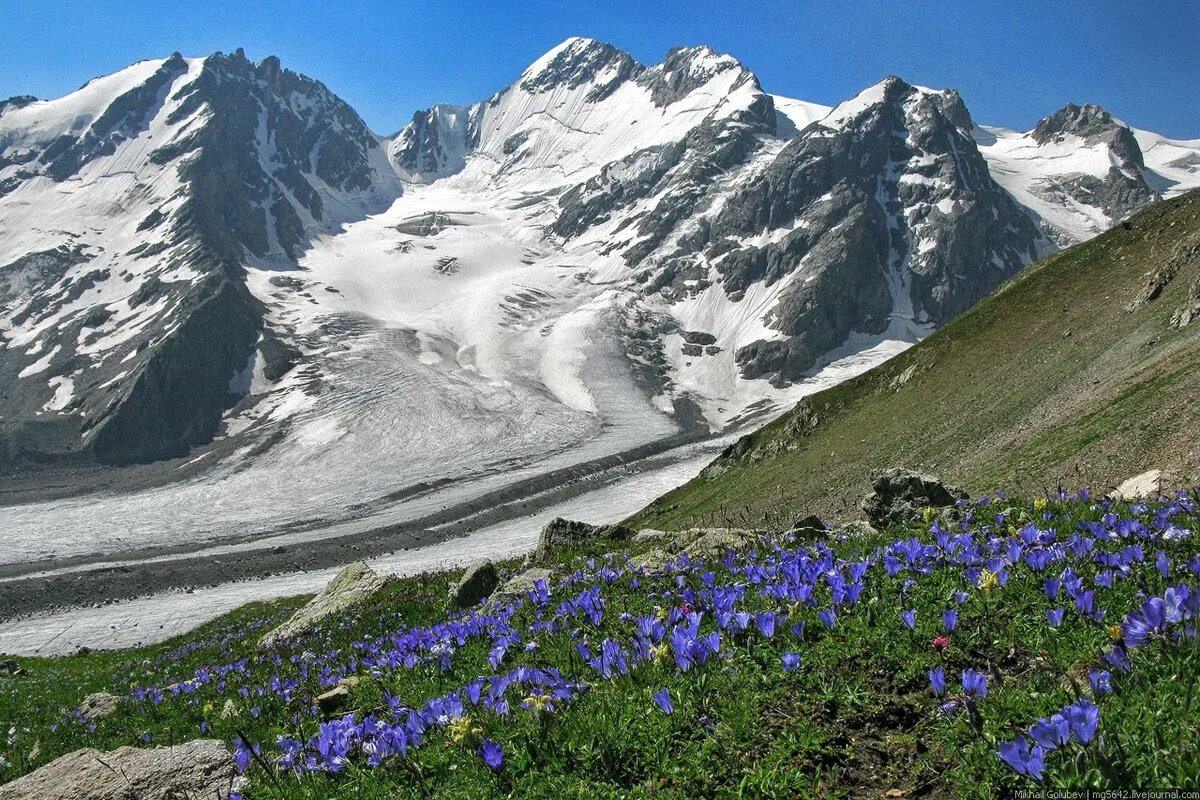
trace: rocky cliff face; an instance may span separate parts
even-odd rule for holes
[[[696,269],[678,269],[679,262],[713,265],[710,282],[719,282],[732,300],[740,299],[756,285],[781,287],[766,317],[766,327],[778,333],[741,345],[736,356],[746,378],[770,377],[780,384],[801,378],[824,353],[838,346],[854,332],[882,335],[896,319],[933,327],[961,312],[1035,257],[1042,238],[1034,224],[994,181],[971,138],[971,118],[957,93],[926,90],[890,78],[833,110],[827,119],[800,132],[763,170],[732,191],[702,235],[683,241],[672,257],[672,279],[658,284],[678,297],[694,290]]]
[[[281,353],[264,324],[262,307],[245,285],[241,264],[248,258],[294,261],[312,233],[362,211],[381,181],[382,147],[355,113],[319,83],[282,68],[274,57],[254,65],[239,52],[188,61],[177,54],[96,80],[62,100],[8,102],[0,111],[0,214],[8,224],[0,242],[0,306],[6,323],[0,333],[0,373],[9,389],[0,399],[0,456],[7,460],[58,458],[87,453],[104,462],[125,463],[178,455],[214,436],[224,410],[241,397],[232,379],[264,352]],[[267,370],[277,373],[284,368],[277,357]]]

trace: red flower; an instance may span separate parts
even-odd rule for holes
[[[690,605],[685,603],[680,606],[680,611],[684,614],[690,614],[693,610]]]
[[[950,644],[950,638],[944,635],[940,635],[933,638],[931,642],[932,649],[940,651],[946,649]]]

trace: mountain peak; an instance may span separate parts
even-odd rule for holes
[[[931,102],[945,118],[962,131],[970,131],[972,124],[970,116],[957,91],[950,89],[936,89],[909,83],[899,76],[891,75],[836,106],[820,123],[825,128],[839,130],[873,110],[910,102]]]
[[[1097,104],[1087,103],[1080,105],[1069,101],[1063,108],[1039,121],[1032,134],[1035,140],[1042,143],[1063,134],[1074,134],[1085,138],[1108,132],[1115,127],[1126,127],[1120,123],[1105,109]]]
[[[520,89],[534,93],[562,87],[573,89],[587,83],[596,83],[594,100],[606,97],[621,83],[641,71],[642,67],[627,53],[610,44],[582,37],[572,37],[549,51],[530,65],[523,73],[519,82]]]

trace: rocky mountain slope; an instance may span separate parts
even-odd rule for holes
[[[642,525],[685,527],[709,516],[756,519],[815,512],[851,517],[875,470],[902,464],[935,472],[977,494],[999,489],[1033,492],[1068,484],[1105,491],[1150,468],[1165,471],[1169,483],[1192,486],[1200,477],[1200,414],[1194,400],[1200,388],[1200,192],[1194,191],[1146,208],[1105,234],[1044,259],[936,333],[890,361],[836,387],[806,397],[786,415],[734,444],[697,479],[655,502],[635,518]]]
[[[22,507],[17,525],[36,533],[45,518],[58,529],[132,524],[246,534],[274,525],[344,518],[420,494],[430,504],[444,487],[469,480],[502,482],[770,418],[799,398],[862,371],[923,338],[1055,246],[1088,237],[1135,209],[1200,181],[1196,145],[1135,131],[1094,106],[1066,107],[1026,135],[978,126],[957,94],[887,79],[834,108],[771,95],[737,59],[702,47],[678,48],[648,67],[613,46],[575,37],[538,59],[506,88],[474,106],[434,106],[389,138],[372,134],[352,109],[318,82],[240,53],[142,62],[56,101],[12,98],[0,105],[0,449],[0,464],[17,476],[44,462],[78,465],[176,460],[152,480],[179,477],[183,488],[121,496],[98,521],[80,504]]]

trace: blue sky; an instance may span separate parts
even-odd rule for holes
[[[439,102],[474,102],[511,82],[529,62],[569,35],[582,35],[612,42],[645,63],[659,62],[672,45],[705,43],[732,54],[757,73],[768,91],[832,105],[891,73],[924,85],[959,88],[976,120],[1025,130],[1068,101],[1100,103],[1131,124],[1178,138],[1200,138],[1200,2],[1008,1],[825,3],[747,2],[561,2],[541,4],[502,2],[287,2],[131,0],[118,3],[6,0],[0,30],[0,98],[18,93],[57,98],[87,80],[144,58],[163,57],[176,49],[189,56],[243,48],[252,59],[276,53],[287,67],[320,79],[356,108],[376,132],[391,133],[417,110]]]

